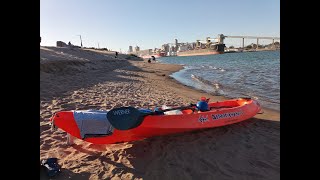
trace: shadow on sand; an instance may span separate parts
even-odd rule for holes
[[[99,160],[102,164],[106,163],[115,167],[112,171],[111,174],[121,177],[121,175],[129,174],[133,175],[132,179],[136,178],[149,179],[254,179],[280,179],[280,122],[253,118],[249,120],[228,126],[191,132],[151,138],[130,143],[124,143],[109,145],[96,145],[90,144],[89,149],[79,145],[72,146],[79,151],[88,155],[88,161]],[[62,177],[65,177],[67,173],[70,179],[76,179],[81,178],[88,179],[90,175],[86,173],[74,174],[70,171],[63,169]],[[130,166],[122,162],[118,159],[127,159]],[[114,148],[109,154],[110,148]],[[115,147],[119,146],[118,151]],[[98,177],[101,179],[103,174]],[[111,154],[113,158],[109,158]]]

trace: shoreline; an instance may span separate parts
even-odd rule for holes
[[[180,82],[174,78],[169,75],[171,75],[176,72],[180,71],[180,70],[184,69],[184,66],[180,64],[169,64],[163,63],[157,62],[159,63],[152,63],[155,64],[172,65],[176,65],[182,67],[178,69],[173,71],[169,74],[166,75],[169,76],[168,80],[171,81],[177,85],[177,86],[189,88],[194,94],[201,95],[216,101],[221,101],[229,99],[231,99],[224,96],[211,95],[210,93],[204,91],[191,86],[186,85]],[[271,120],[280,121],[280,111],[272,109],[266,107],[262,107],[263,113],[264,114],[258,114],[254,117],[261,119],[267,120]],[[200,95],[196,101],[201,97]],[[193,98],[196,98],[196,96],[193,96]]]

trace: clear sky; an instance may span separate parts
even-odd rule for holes
[[[160,48],[162,44],[169,43],[173,43],[175,38],[180,42],[194,42],[198,39],[203,40],[207,37],[216,38],[217,34],[231,35],[264,36],[280,37],[280,0],[168,0],[40,0],[40,35],[42,39],[41,45],[46,46],[55,46],[57,41],[71,42],[73,44],[80,45],[80,34],[85,47],[106,47],[113,50],[127,52],[130,45],[134,46],[138,45],[142,49]],[[226,46],[234,45],[239,47],[243,41],[240,39],[225,39]],[[272,43],[270,40],[259,40],[259,43],[266,44]],[[246,44],[253,42],[256,43],[256,40],[246,40]]]

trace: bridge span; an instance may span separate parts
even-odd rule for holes
[[[232,36],[226,35],[226,36],[222,34],[220,34],[219,33],[218,38],[215,38],[219,41],[217,42],[223,43],[223,40],[226,38],[242,38],[242,48],[244,48],[244,39],[257,39],[257,48],[259,44],[259,39],[268,39],[272,40],[272,44],[274,45],[274,40],[280,40],[280,37],[267,37],[251,36]]]

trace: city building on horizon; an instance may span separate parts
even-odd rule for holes
[[[135,47],[135,52],[136,52],[140,51],[140,47],[138,46]]]
[[[130,46],[129,47],[128,53],[132,53],[133,52],[133,48],[134,47]]]

